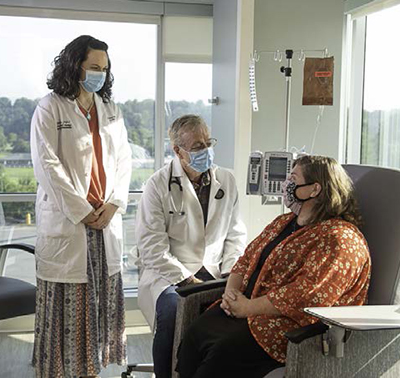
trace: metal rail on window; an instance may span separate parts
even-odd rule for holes
[[[0,202],[34,202],[36,199],[36,193],[0,193]]]
[[[36,199],[36,193],[0,193],[0,202],[34,202]],[[140,200],[142,193],[141,191],[137,191],[133,192],[130,192],[128,196],[128,201],[135,200]]]
[[[157,32],[157,71],[156,92],[155,115],[156,124],[155,127],[155,170],[160,169],[164,164],[164,136],[165,114],[165,64],[163,50],[163,29],[162,24],[163,20],[161,19]]]

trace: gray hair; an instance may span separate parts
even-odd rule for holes
[[[197,115],[192,114],[188,114],[180,117],[175,120],[172,124],[168,131],[171,143],[174,146],[182,146],[183,142],[181,138],[182,131],[193,131],[201,128],[205,128],[208,132],[209,129],[203,118]]]

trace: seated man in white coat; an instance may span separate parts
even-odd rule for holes
[[[211,138],[209,130],[202,118],[194,115],[186,115],[174,121],[169,131],[170,139],[175,155],[174,160],[151,176],[147,183],[140,202],[136,223],[136,232],[141,272],[138,299],[139,305],[150,326],[155,325],[155,334],[153,344],[153,356],[156,378],[170,377],[175,319],[178,295],[175,291],[176,287],[222,277],[228,275],[239,256],[243,253],[246,241],[246,229],[239,217],[238,194],[234,177],[229,171],[213,164],[215,139]]]

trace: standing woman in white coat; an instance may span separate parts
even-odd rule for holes
[[[111,100],[111,89],[113,81],[107,44],[90,36],[80,36],[68,44],[54,60],[54,69],[47,83],[52,92],[40,101],[33,116],[31,128],[31,147],[35,176],[39,184],[36,205],[37,227],[36,261],[37,273],[37,296],[33,361],[37,377],[50,378],[96,377],[109,363],[126,364],[126,340],[124,330],[124,300],[121,271],[122,241],[122,215],[126,210],[131,172],[131,152],[121,112]]]

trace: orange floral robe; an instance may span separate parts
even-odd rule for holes
[[[320,307],[354,305],[363,305],[366,299],[370,276],[371,262],[366,240],[356,226],[341,219],[336,218],[311,225],[305,226],[292,234],[274,248],[265,262],[254,287],[251,298],[266,296],[282,315],[278,316],[260,315],[248,318],[249,328],[260,346],[273,358],[284,363],[286,358],[287,340],[284,335],[289,330],[314,323],[319,320],[303,312],[304,307]],[[249,279],[255,269],[261,254],[266,245],[278,236],[278,235],[293,218],[295,214],[289,213],[278,217],[248,246],[244,254],[233,267],[232,272],[244,277],[241,290],[245,291]]]

